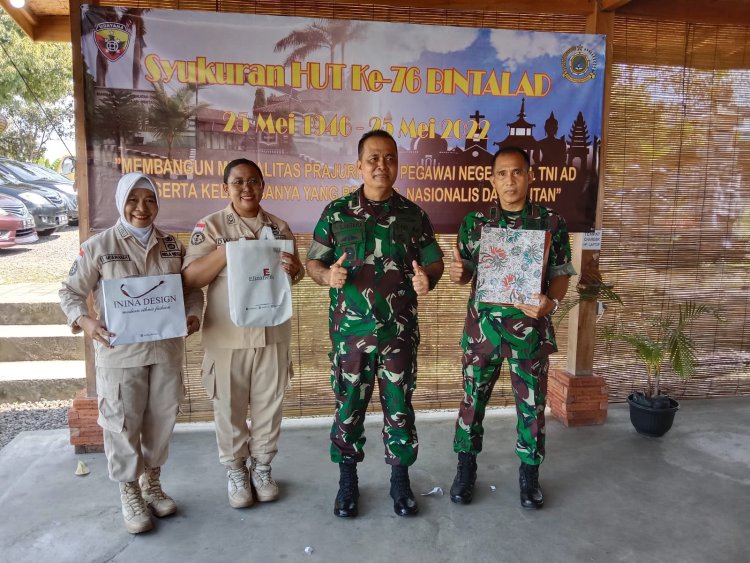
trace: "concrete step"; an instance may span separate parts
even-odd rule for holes
[[[59,305],[59,297],[58,292],[61,286],[59,282],[53,283],[24,283],[0,285],[0,323],[5,324],[25,325],[50,324],[62,324],[66,322]]]
[[[37,401],[42,399],[53,400],[72,399],[76,393],[86,385],[85,376],[85,361],[18,361],[16,362],[0,362],[0,403]]]
[[[68,325],[0,325],[0,362],[15,362],[61,360],[84,360],[84,341],[81,333],[73,336]]]
[[[17,303],[0,302],[0,322],[5,325],[35,325],[58,324],[66,324],[66,319],[60,307],[59,302],[39,302]]]

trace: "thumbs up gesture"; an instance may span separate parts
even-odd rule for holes
[[[329,267],[329,286],[338,289],[342,288],[346,281],[348,273],[347,269],[343,265],[347,257],[347,253],[343,253],[339,259]]]
[[[452,282],[460,284],[466,284],[465,276],[467,275],[467,270],[464,265],[463,260],[457,247],[453,247],[453,260],[450,266],[450,270],[449,275]]]
[[[413,260],[412,265],[414,273],[412,280],[413,289],[418,296],[425,296],[429,291],[429,278],[423,269],[416,260]]]

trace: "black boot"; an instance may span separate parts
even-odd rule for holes
[[[391,484],[390,495],[394,501],[394,510],[397,515],[402,516],[409,516],[417,514],[418,508],[415,498],[411,489],[407,466],[392,465],[391,467],[392,471],[390,482]]]
[[[339,489],[335,500],[334,513],[337,517],[348,518],[353,518],[357,516],[358,512],[358,501],[359,497],[357,467],[355,462],[348,463],[339,463],[340,472]]]
[[[477,474],[477,470],[476,455],[466,452],[458,452],[458,459],[457,472],[450,490],[450,497],[452,502],[462,504],[467,504],[471,503],[473,496],[473,492]]]
[[[543,507],[544,501],[542,491],[540,487],[538,478],[539,474],[539,466],[522,463],[519,469],[519,477],[520,495],[521,507],[528,509],[539,509]]]

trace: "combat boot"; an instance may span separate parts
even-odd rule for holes
[[[340,474],[339,489],[335,500],[334,513],[337,517],[348,518],[353,518],[357,516],[358,512],[358,501],[359,497],[357,467],[356,462],[339,463]]]
[[[259,464],[255,458],[251,458],[250,474],[253,487],[258,501],[263,502],[273,501],[277,499],[279,494],[279,490],[277,484],[271,475],[271,468],[270,464]]]
[[[528,509],[539,509],[543,507],[544,501],[542,491],[540,487],[538,478],[539,474],[539,466],[522,463],[519,469],[519,477],[520,495],[521,507]]]
[[[418,507],[413,493],[411,489],[407,466],[394,465],[390,467],[392,471],[390,480],[391,486],[390,491],[390,495],[394,502],[394,512],[400,516],[410,516],[418,514]]]
[[[457,472],[450,490],[450,497],[452,502],[460,504],[467,504],[471,503],[477,475],[477,470],[476,455],[466,452],[458,452],[458,459]]]
[[[248,469],[244,464],[238,468],[228,468],[227,474],[228,480],[228,496],[230,506],[234,508],[244,508],[252,506],[254,502]]]
[[[139,481],[142,493],[142,497],[155,516],[162,517],[176,513],[177,508],[176,504],[173,499],[162,490],[160,479],[160,467],[151,468],[146,466],[144,473],[140,476]]]
[[[121,501],[123,518],[125,526],[128,532],[132,534],[136,534],[149,531],[153,528],[149,510],[141,495],[141,490],[137,481],[119,483]]]

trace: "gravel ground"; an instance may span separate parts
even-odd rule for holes
[[[0,403],[0,449],[4,448],[19,432],[34,430],[45,430],[67,428],[67,411],[72,405],[72,400],[47,401],[43,400],[36,402],[14,403]]]
[[[46,237],[40,237],[38,241],[34,243],[16,246],[0,250],[0,284],[27,283],[61,282],[67,274],[79,250],[78,226],[67,226]]]

